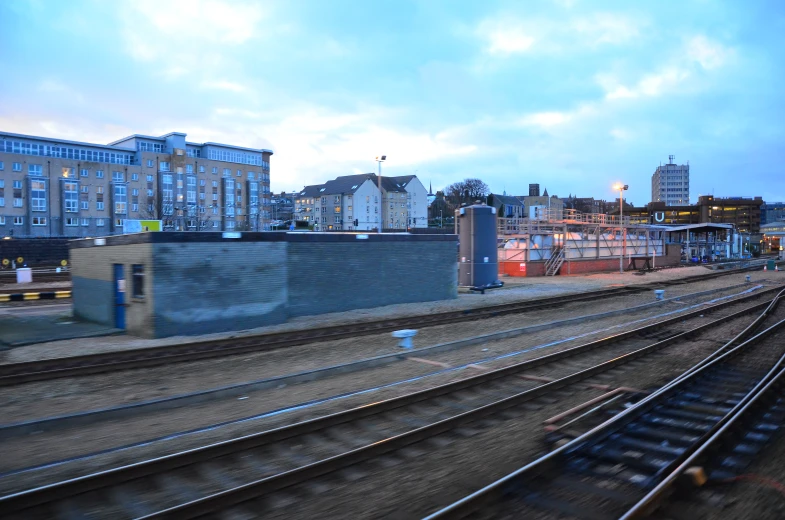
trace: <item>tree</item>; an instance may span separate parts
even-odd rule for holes
[[[445,197],[450,204],[454,207],[458,207],[463,203],[472,204],[478,200],[484,201],[489,193],[489,186],[479,179],[473,179],[466,179],[462,181],[451,184],[445,190]]]

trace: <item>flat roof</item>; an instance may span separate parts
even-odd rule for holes
[[[731,224],[721,223],[697,223],[699,224],[677,225],[673,226],[665,225],[659,225],[669,231],[681,231],[699,229],[704,229],[708,230],[715,229],[720,229],[731,230],[735,227]]]
[[[261,153],[269,153],[272,155],[274,152],[268,149],[256,149],[252,148],[226,144],[213,142],[198,143],[186,141],[186,145],[197,146],[201,147],[206,145],[250,151]],[[115,141],[109,144],[111,146],[121,142],[136,138],[164,141],[168,136],[177,135],[186,136],[187,134],[180,132],[171,132],[162,136],[151,136],[140,134],[133,134]]]
[[[0,136],[6,136],[20,138],[43,141],[50,141],[67,144],[116,150],[121,151],[128,151],[135,152],[134,148],[125,148],[116,146],[111,143],[107,145],[75,141],[67,140],[63,139],[29,135],[4,132],[0,132]]]

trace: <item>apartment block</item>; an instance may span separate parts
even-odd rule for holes
[[[249,148],[210,142],[198,143],[186,141],[186,134],[175,132],[157,137],[136,134],[105,145],[35,136],[0,132],[0,235],[21,237],[80,237],[122,234],[126,219],[161,220],[165,230],[262,230],[269,221],[271,150]]]
[[[315,231],[336,231],[369,230],[378,229],[381,222],[384,229],[393,229],[404,230],[414,227],[428,227],[428,192],[417,176],[387,177],[381,176],[381,191],[379,187],[379,178],[374,173],[338,177],[324,184],[307,186],[297,194],[295,201],[295,213],[298,219],[313,222]]]
[[[670,155],[668,165],[659,165],[652,176],[651,202],[664,202],[666,206],[680,206],[689,205],[689,164],[683,165],[676,165],[673,161],[676,156]]]

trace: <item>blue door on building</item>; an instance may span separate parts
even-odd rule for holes
[[[125,301],[126,283],[123,264],[114,264],[114,277],[115,299],[115,327],[119,329],[125,329]]]

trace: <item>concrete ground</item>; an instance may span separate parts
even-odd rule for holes
[[[22,304],[18,306],[0,306],[0,350],[47,342],[108,335],[122,333],[121,330],[110,328],[97,324],[77,321],[73,319],[71,311],[71,304],[52,301],[52,304]]]

